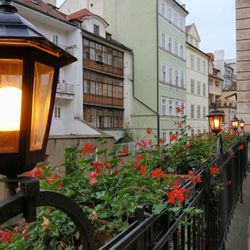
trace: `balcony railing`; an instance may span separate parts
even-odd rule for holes
[[[55,92],[62,94],[74,95],[74,85],[72,84],[62,83],[58,83],[57,86],[57,91]]]
[[[213,160],[208,166],[199,172],[202,176],[202,183],[197,183],[190,197],[185,203],[183,207],[176,213],[164,211],[158,215],[145,216],[145,210],[143,206],[137,207],[137,220],[126,230],[118,235],[111,241],[98,250],[116,249],[137,250],[151,249],[155,250],[162,249],[204,249],[209,250],[224,249],[224,243],[236,203],[239,197],[242,197],[242,183],[246,172],[248,161],[248,149],[246,144],[243,150],[240,150],[238,143],[232,147],[223,155],[218,176],[217,177],[222,185],[216,196],[211,189],[211,184],[212,180],[209,169],[218,163],[218,158]],[[203,210],[203,212],[193,216],[186,211],[192,207]],[[190,182],[186,182],[183,186],[187,188],[190,186]]]
[[[228,101],[229,102],[216,101],[218,102],[211,102],[209,103],[209,107],[213,107],[216,106],[218,108],[235,108],[235,109],[237,108],[237,104],[236,102],[232,102]]]
[[[223,83],[222,87],[222,90],[225,91],[236,91],[236,83],[232,83],[231,85],[224,85]]]

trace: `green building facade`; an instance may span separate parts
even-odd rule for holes
[[[133,105],[131,116],[131,122],[127,125],[131,133],[136,141],[146,136],[145,128],[151,128],[158,138],[163,137],[169,142],[172,133],[178,133],[177,124],[182,114],[175,111],[177,107],[185,107],[186,93],[185,73],[186,69],[185,62],[185,18],[188,13],[180,3],[174,0],[104,0],[103,10],[105,19],[110,24],[109,31],[116,40],[121,41],[133,50],[133,74],[132,99]]]

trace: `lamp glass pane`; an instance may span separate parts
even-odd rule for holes
[[[213,132],[219,132],[221,130],[222,126],[222,116],[218,116],[216,115],[209,118],[210,127]]]
[[[19,59],[0,59],[0,153],[14,153],[18,152],[19,147],[20,125],[21,110],[22,90],[23,61]]]
[[[48,121],[48,117],[50,108],[51,100],[52,87],[54,74],[54,68],[41,63],[35,62],[34,73],[34,85],[33,89],[32,112],[31,134],[30,139],[30,151],[42,150],[45,135]]]

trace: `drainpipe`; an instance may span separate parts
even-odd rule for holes
[[[157,0],[156,1],[156,20],[157,32],[156,43],[157,41],[156,51],[157,59],[156,57],[157,63],[156,61],[157,69],[157,101],[157,143],[159,146],[160,138],[160,123],[159,106],[159,51],[158,47],[159,43],[159,25],[158,10],[159,6],[158,6],[159,1]]]

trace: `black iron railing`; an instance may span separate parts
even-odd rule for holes
[[[129,250],[141,250],[152,249],[156,250],[163,249],[198,249],[215,250],[224,248],[224,244],[228,230],[238,198],[242,199],[242,185],[246,172],[248,161],[248,148],[246,143],[243,148],[239,149],[239,145],[235,145],[229,149],[224,155],[213,160],[207,167],[200,171],[202,178],[202,183],[197,183],[192,190],[192,194],[182,207],[182,209],[173,215],[173,212],[163,212],[158,215],[153,215],[149,217],[144,216],[144,207],[137,207],[137,220],[125,231],[118,235],[111,241],[98,250],[124,249]],[[210,167],[217,165],[220,169],[215,181],[210,175]],[[200,210],[204,211],[194,215],[187,211],[193,207]],[[188,189],[191,185],[188,181],[184,184]]]

